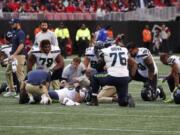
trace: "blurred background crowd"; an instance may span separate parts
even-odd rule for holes
[[[1,2],[3,9],[2,7],[3,12],[32,12],[36,13],[49,12],[58,12],[75,13],[79,13],[77,12],[84,13],[94,13],[103,11],[106,12],[124,12],[128,11],[135,10],[138,8],[146,8],[161,7],[172,6],[176,4],[177,4],[178,0],[4,0]]]

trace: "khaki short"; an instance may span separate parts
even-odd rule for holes
[[[97,97],[99,98],[106,97],[112,97],[116,96],[116,88],[113,86],[104,86],[100,92],[99,93]]]
[[[41,85],[33,85],[29,83],[27,83],[25,87],[25,89],[26,89],[28,93],[33,94],[39,94],[40,95],[49,93],[48,92],[48,90],[46,86],[45,85],[39,86]]]

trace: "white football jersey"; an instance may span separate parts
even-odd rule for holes
[[[40,68],[46,70],[44,71],[48,71],[54,67],[56,63],[55,58],[56,60],[56,58],[60,53],[59,47],[56,48],[58,49],[51,47],[53,48],[49,54],[42,53],[38,48],[35,49],[30,52],[32,54],[36,57],[36,68],[38,69]]]
[[[8,57],[10,56],[10,52],[11,52],[12,45],[3,45],[0,47],[0,51],[4,52]]]
[[[96,61],[97,63],[97,58],[94,51],[94,47],[88,47],[87,49],[86,47],[85,56],[87,56],[90,60],[91,61]]]
[[[155,69],[154,74],[157,74],[158,72],[157,66],[155,62],[153,57],[152,56],[150,52],[147,48],[138,48],[138,52],[135,57],[136,63],[137,61],[138,69],[138,73],[144,77],[146,77],[147,79],[148,75],[148,68],[145,63],[144,60],[148,57],[150,56],[152,59]]]
[[[35,38],[35,40],[34,44],[38,44],[39,47],[41,41],[46,39],[47,41],[48,39],[53,46],[58,46],[58,43],[57,38],[54,32],[53,32],[49,30],[46,32],[42,32],[42,31],[38,33],[37,34]]]
[[[28,53],[29,55],[31,52],[40,51],[40,49],[38,45],[33,45],[31,49]],[[51,49],[51,51],[60,51],[60,50],[59,46],[53,46],[52,44]]]
[[[64,98],[68,98],[74,101],[75,99],[76,92],[75,89],[70,90],[67,88],[62,88],[64,89],[56,90],[54,91],[57,92],[59,99],[60,103],[61,101],[62,103]]]
[[[90,59],[90,64],[91,68],[96,68],[97,64],[97,60],[98,62],[97,57],[94,51],[94,47],[88,47],[90,48],[86,48],[85,55],[86,56]]]
[[[169,57],[167,61],[169,65],[177,64],[178,68],[178,73],[180,73],[180,57],[173,55]]]
[[[128,65],[128,50],[126,48],[114,45],[111,46],[107,48],[102,49],[103,55],[104,53],[104,58],[106,65],[108,74],[115,77],[125,77],[129,76]]]

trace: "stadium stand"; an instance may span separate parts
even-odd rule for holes
[[[58,12],[77,13],[94,13],[97,11],[98,7],[101,7],[107,11],[105,12],[122,12],[127,11],[134,10],[138,8],[143,8],[162,7],[171,6],[175,5],[176,2],[177,4],[177,0],[163,0],[165,1],[159,0],[90,0],[42,0],[4,0],[1,2],[3,6],[3,12],[21,12],[19,13],[26,12],[38,13],[47,12]]]

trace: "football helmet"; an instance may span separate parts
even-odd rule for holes
[[[116,43],[115,42],[113,39],[107,39],[104,43],[104,48],[106,48]]]
[[[166,98],[166,93],[164,91],[162,86],[158,86],[157,89],[158,92],[159,90],[159,98],[163,100],[167,99]]]
[[[148,84],[144,84],[143,89],[141,91],[141,98],[145,101],[152,101],[156,100],[157,96],[156,92],[154,91],[151,85],[147,83]]]
[[[85,91],[85,96],[84,101],[86,102],[90,102],[92,97],[92,93],[89,89],[88,91]]]
[[[102,52],[100,50],[104,48],[104,43],[101,41],[97,41],[94,47],[94,52],[97,57],[99,57],[100,54],[98,53]]]
[[[8,86],[7,83],[8,82],[5,82],[1,83],[0,89],[0,93],[7,91]]]
[[[180,104],[180,89],[178,88],[174,91],[173,98],[174,96],[174,101],[176,104]]]

